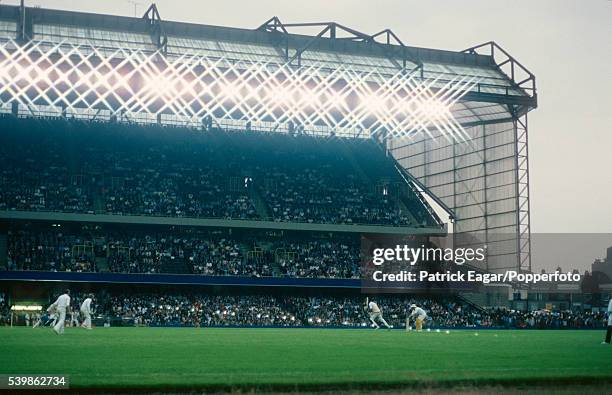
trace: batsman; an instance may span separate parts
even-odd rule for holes
[[[382,312],[379,306],[374,301],[370,301],[369,298],[366,298],[366,304],[365,308],[369,313],[369,318],[372,323],[372,327],[379,330],[379,326],[377,321],[380,321],[388,329],[394,328],[386,322],[382,315]]]
[[[415,323],[416,331],[419,332],[422,330],[423,323],[427,317],[427,315],[425,311],[420,307],[419,307],[415,304],[411,304],[410,307],[410,318],[411,318],[415,319]]]

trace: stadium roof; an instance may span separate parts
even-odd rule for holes
[[[20,7],[1,5],[0,10],[0,47],[5,55],[25,44],[36,47],[37,52],[62,53],[66,56],[74,56],[74,47],[79,49],[81,56],[93,54],[118,60],[132,56],[133,51],[156,60],[159,55],[168,63],[204,59],[215,63],[215,67],[239,70],[255,65],[265,64],[266,68],[283,68],[297,74],[315,70],[319,79],[329,78],[338,69],[349,70],[353,78],[362,78],[365,83],[384,85],[386,80],[397,80],[399,76],[409,76],[411,82],[427,81],[427,91],[462,90],[448,101],[454,120],[462,126],[503,121],[526,113],[537,106],[535,77],[508,53],[492,42],[457,52],[406,46],[392,31],[386,30],[373,34],[366,34],[333,22],[325,23],[283,24],[276,16],[255,29],[245,29],[165,21],[153,4],[141,18],[136,18],[34,8],[25,8],[23,12]],[[0,80],[0,100],[7,108],[8,100],[2,86],[10,83]],[[302,29],[317,30],[318,34],[310,36],[296,33]],[[320,117],[316,120],[329,125],[329,121]],[[233,108],[224,114],[231,116]]]

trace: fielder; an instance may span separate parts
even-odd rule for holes
[[[57,312],[57,306],[55,302],[54,303],[50,305],[47,309],[48,321],[44,324],[45,326],[49,325],[49,326],[53,327],[56,325],[58,317]],[[51,325],[48,324],[51,323]]]
[[[49,313],[45,312],[45,313],[37,315],[37,320],[33,327],[34,328],[46,326],[49,326],[53,319]]]
[[[416,331],[419,332],[422,330],[423,323],[427,316],[426,312],[415,304],[413,304],[409,307],[411,311],[410,318],[415,318],[415,323]]]
[[[35,317],[36,319],[36,323],[35,321],[32,327],[35,328],[36,328],[42,325],[43,316],[41,314],[37,314]]]
[[[74,309],[72,310],[71,311],[71,316],[70,325],[71,327],[75,327],[79,326],[79,311],[78,311]]]
[[[55,303],[58,317],[57,322],[53,327],[54,332],[59,335],[64,333],[66,315],[66,311],[70,304],[70,295],[69,297],[70,291],[66,289],[63,294],[58,297]]]
[[[609,302],[607,311],[608,315],[607,326],[607,330],[605,340],[602,344],[610,344],[612,337],[612,297],[611,297]]]
[[[384,324],[387,329],[391,329],[392,327],[385,320],[382,315],[382,311],[376,303],[372,301],[370,301],[367,305],[367,309],[369,312],[369,318],[373,325],[372,325],[375,329],[379,329],[380,328],[376,321],[377,320]]]
[[[92,329],[91,322],[91,313],[92,315],[91,305],[93,298],[93,294],[89,294],[88,296],[83,302],[80,308],[80,311],[83,317],[83,321],[81,327],[90,330]]]

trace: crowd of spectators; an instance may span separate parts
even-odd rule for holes
[[[86,272],[107,271],[121,273],[168,273],[219,276],[328,278],[359,278],[360,262],[359,244],[355,239],[348,237],[330,239],[307,238],[290,241],[268,236],[264,233],[254,233],[232,234],[226,230],[202,230],[195,228],[163,228],[154,232],[86,225],[60,226],[42,228],[29,225],[9,229],[7,236],[8,270],[69,271]]]
[[[96,272],[95,258],[92,245],[79,234],[67,234],[60,231],[32,232],[23,229],[17,230],[13,229],[8,232],[7,245],[7,270],[67,271],[74,272]]]
[[[279,247],[276,249],[280,274],[287,277],[332,278],[360,278],[360,255],[359,246],[355,243],[347,241],[315,240],[310,241],[279,243]]]
[[[3,132],[0,136],[0,162],[7,165],[0,167],[0,210],[53,211],[89,213],[93,213],[93,203],[91,193],[85,186],[85,181],[81,175],[70,171],[68,163],[62,153],[62,146],[51,139],[37,140],[37,136],[28,136],[24,133],[10,134],[8,129],[1,128]],[[0,125],[3,122],[0,116]]]
[[[600,311],[583,311],[579,310],[571,311],[552,311],[542,310],[530,312],[523,312],[514,310],[502,309],[487,310],[485,317],[486,323],[490,326],[509,328],[552,329],[570,329],[593,328],[602,328],[606,326],[607,320],[604,312]]]
[[[110,299],[110,314],[134,325],[159,326],[301,326],[301,321],[282,307],[281,302],[272,296],[187,296],[133,295],[135,296],[115,296]]]
[[[206,151],[187,152],[180,153],[170,152],[170,147],[152,147],[144,152],[131,152],[115,151],[91,156],[103,156],[106,170],[112,177],[104,183],[99,192],[104,199],[104,211],[112,214],[166,216],[241,219],[257,219],[258,215],[246,188],[236,181],[231,189],[232,173],[224,173],[221,168],[215,167],[214,163],[210,163],[212,154]]]
[[[170,233],[156,233],[152,234],[109,235],[103,239],[106,243],[103,249],[108,257],[109,270],[113,272],[130,273],[151,273],[172,272],[172,268],[177,268],[180,273],[211,275],[262,275],[254,269],[244,264],[240,244],[228,239],[208,234],[196,234],[174,235]]]
[[[334,169],[319,168],[321,169],[303,168],[302,172],[295,174],[275,173],[271,176],[275,189],[266,189],[262,191],[263,197],[270,207],[272,215],[275,221],[346,224],[380,224],[397,226],[404,225],[409,225],[414,222],[406,210],[402,211],[398,206],[398,202],[393,200],[387,195],[382,194],[377,195],[353,174],[339,176],[334,176]]]
[[[129,325],[172,326],[291,326],[366,328],[371,325],[368,314],[365,310],[363,297],[315,296],[273,296],[251,295],[227,296],[201,295],[166,295],[143,294],[112,296],[104,314],[120,318]],[[607,322],[604,312],[578,311],[550,311],[522,312],[506,309],[480,310],[449,298],[437,300],[425,297],[397,295],[372,297],[382,309],[386,322],[397,328],[404,328],[410,305],[414,303],[423,308],[428,314],[425,328],[472,328],[561,329],[604,328]]]
[[[7,295],[2,292],[0,292],[0,326],[4,326],[10,324],[10,309],[9,307]]]
[[[418,226],[434,224],[425,206],[404,188],[405,200],[396,193],[390,193],[391,186],[403,183],[391,160],[373,142],[360,139],[349,140],[336,138],[323,141],[316,137],[254,132],[249,133],[210,131],[205,133],[176,128],[55,120],[14,119],[0,116],[0,126],[5,132],[0,137],[0,161],[12,164],[0,170],[0,210],[62,211],[66,212],[261,220],[345,224],[381,224],[395,226]],[[367,158],[367,165],[359,164],[361,157]]]

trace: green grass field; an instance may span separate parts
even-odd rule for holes
[[[423,383],[432,386],[539,384],[585,383],[589,385],[612,382],[612,346],[601,345],[603,331],[465,331],[409,333],[402,331],[291,329],[202,329],[180,328],[98,328],[91,331],[69,328],[63,336],[57,336],[50,329],[0,328],[0,374],[69,374],[72,388],[106,388],[127,387],[135,389],[197,389],[220,390],[244,389],[287,390],[385,388],[412,386]]]

